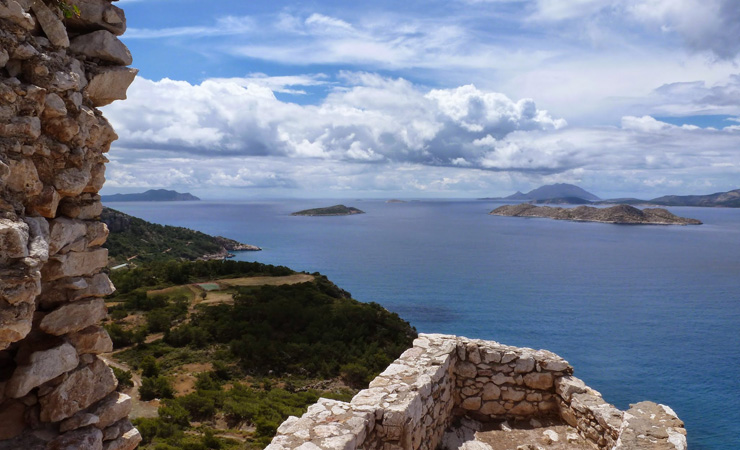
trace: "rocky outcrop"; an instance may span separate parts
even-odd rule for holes
[[[328,207],[318,208],[304,210],[292,213],[293,216],[340,216],[360,214],[364,214],[364,212],[354,207],[348,207],[344,205],[336,205]]]
[[[126,419],[131,403],[115,392],[116,380],[111,370],[97,355],[111,349],[111,339],[99,324],[107,312],[102,297],[114,291],[103,269],[107,263],[107,250],[101,247],[109,234],[105,225],[97,220],[102,208],[98,194],[103,184],[107,151],[117,135],[97,107],[123,97],[137,70],[126,67],[133,59],[123,43],[117,38],[126,28],[124,12],[107,0],[67,0],[66,5],[79,7],[80,16],[64,19],[58,2],[37,0],[0,0],[0,449],[77,449],[134,448],[142,438]]]
[[[348,403],[322,398],[301,417],[289,417],[278,429],[278,433],[266,450],[320,449],[327,450],[433,450],[438,448],[446,431],[456,419],[467,418],[483,422],[500,422],[504,420],[560,420],[577,429],[581,438],[601,449],[625,450],[629,449],[686,450],[685,428],[671,408],[650,402],[641,402],[624,413],[606,402],[600,394],[572,375],[573,370],[567,361],[548,351],[511,347],[494,342],[440,335],[420,335],[412,347],[403,354]]]
[[[530,217],[549,218],[559,220],[563,220],[620,224],[682,225],[701,225],[702,221],[677,216],[662,208],[647,208],[642,210],[628,205],[618,205],[606,208],[599,208],[584,206],[573,208],[550,207],[546,206],[539,207],[531,204],[520,204],[518,205],[504,205],[490,212],[491,215],[518,217]]]

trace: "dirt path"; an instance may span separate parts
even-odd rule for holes
[[[142,384],[141,376],[124,363],[112,359],[113,353],[108,354],[100,355],[100,359],[104,361],[108,365],[122,370],[129,371],[132,375],[133,387],[125,390],[125,393],[131,397],[132,401],[132,410],[129,416],[132,419],[143,417],[150,418],[158,417],[158,413],[159,401],[148,401],[150,402],[141,401],[139,397],[139,390]]]

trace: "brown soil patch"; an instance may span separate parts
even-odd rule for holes
[[[306,274],[294,274],[294,275],[275,277],[248,277],[229,279],[222,279],[217,282],[233,286],[250,286],[273,285],[271,286],[296,284],[306,282],[312,282],[316,278],[312,275]]]
[[[528,429],[521,429],[480,431],[475,434],[475,440],[489,445],[495,450],[514,450],[523,445],[530,445],[529,449],[566,450],[597,450],[596,446],[579,436],[576,429],[567,425],[560,424]],[[557,440],[552,439],[557,436]]]
[[[176,396],[183,396],[196,391],[195,390],[196,374],[212,371],[213,367],[211,363],[194,363],[192,364],[188,364],[178,367],[173,376],[174,388],[176,392]]]

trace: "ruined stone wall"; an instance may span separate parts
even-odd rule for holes
[[[133,61],[127,48],[118,38],[127,28],[124,12],[107,0],[66,0],[66,5],[80,14],[65,20],[58,2],[51,0],[0,0],[0,449],[133,449],[141,438],[127,419],[131,399],[115,391],[117,379],[98,355],[112,349],[110,338],[100,324],[107,311],[102,298],[114,289],[103,269],[107,262],[107,251],[101,247],[109,232],[97,218],[103,209],[97,193],[104,183],[106,153],[117,135],[97,108],[123,98],[137,71],[127,67]]]
[[[420,335],[412,348],[408,350],[348,403],[321,399],[300,418],[292,417],[284,422],[267,450],[418,450],[433,450],[437,448],[445,432],[456,418],[466,417],[485,422],[492,421],[558,418],[577,429],[580,435],[600,448],[617,450],[655,449],[686,450],[684,425],[670,408],[644,401],[623,412],[604,401],[600,394],[572,375],[573,370],[567,361],[548,351],[506,346],[495,342],[440,335]]]

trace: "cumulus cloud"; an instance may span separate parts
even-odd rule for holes
[[[720,130],[667,124],[649,116],[623,116],[620,126],[568,127],[566,122],[538,108],[532,99],[512,100],[500,93],[481,90],[471,85],[448,89],[424,89],[400,78],[389,78],[370,73],[344,72],[332,85],[332,92],[317,105],[300,105],[278,100],[269,87],[244,80],[208,80],[198,85],[178,81],[137,79],[129,91],[129,99],[104,108],[121,137],[111,153],[108,188],[127,187],[183,186],[190,189],[243,188],[277,190],[310,188],[325,191],[482,192],[547,182],[570,182],[589,181],[639,192],[640,188],[659,189],[677,183],[687,188],[710,179],[728,190],[740,174],[740,126],[729,126]],[[328,82],[324,77],[304,76],[289,83]]]
[[[106,111],[121,137],[117,145],[126,148],[174,149],[193,154],[220,154],[250,156],[273,155],[367,162],[414,162],[432,165],[459,165],[462,158],[471,162],[478,158],[480,150],[473,142],[488,136],[499,139],[514,131],[556,129],[565,125],[565,121],[551,117],[547,112],[539,109],[530,98],[514,101],[499,93],[482,91],[471,85],[456,88],[425,91],[402,79],[391,79],[364,73],[344,73],[343,78],[349,85],[337,88],[318,105],[299,105],[278,100],[269,88],[259,83],[260,79],[248,80],[213,79],[197,85],[165,79],[157,82],[139,78],[130,89],[128,101],[107,107]]]

